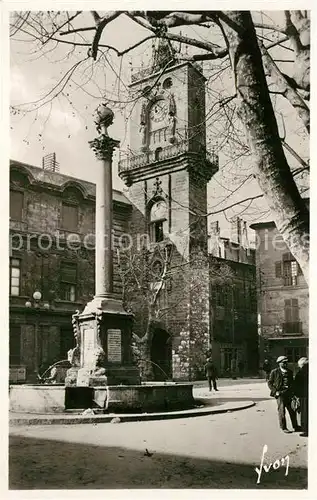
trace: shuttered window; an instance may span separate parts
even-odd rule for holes
[[[13,220],[18,221],[22,221],[23,217],[24,192],[20,191],[10,190],[10,218]]]
[[[298,299],[286,299],[284,303],[284,315],[285,319],[284,328],[284,333],[290,333],[288,334],[297,333],[301,333],[301,323],[299,320],[299,308]]]
[[[298,321],[299,319],[299,310],[298,299],[286,299],[285,302],[285,321],[288,322]]]
[[[275,276],[278,278],[283,278],[284,286],[297,286],[297,278],[299,274],[302,274],[300,267],[292,254],[293,253],[288,252],[282,255],[282,261],[275,262]]]
[[[278,261],[280,262],[275,262],[275,275],[277,278],[281,278],[282,276],[282,262]]]
[[[63,300],[72,302],[76,301],[77,289],[77,265],[73,263],[65,263],[65,262],[61,264],[60,278],[61,276],[61,287],[60,285],[61,299]]]
[[[77,232],[78,228],[78,206],[76,205],[63,202],[62,205],[61,224],[63,229],[70,231],[74,231]]]

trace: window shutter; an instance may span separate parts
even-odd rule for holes
[[[66,230],[73,231],[77,231],[78,227],[78,206],[76,205],[68,204],[63,202],[62,207],[62,228]]]
[[[72,283],[76,283],[77,279],[77,268],[76,264],[64,263],[63,263],[61,267],[61,279],[63,282]]]
[[[284,256],[282,257],[283,261],[290,261],[294,260],[294,258],[292,254],[292,253],[289,252],[282,255]]]
[[[297,262],[298,270],[298,275],[302,275],[303,273],[301,268],[299,264]]]
[[[282,276],[282,262],[280,261],[276,262],[275,263],[275,275],[277,278],[281,278]]]
[[[288,323],[292,321],[292,304],[290,299],[286,299],[284,303],[284,310],[285,318],[285,322]]]
[[[20,221],[22,220],[23,212],[24,196],[23,192],[10,190],[10,216],[13,220]]]
[[[291,302],[291,307],[292,321],[294,322],[298,322],[299,320],[299,312],[298,299],[292,299]]]

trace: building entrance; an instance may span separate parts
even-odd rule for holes
[[[158,381],[166,380],[171,378],[172,361],[171,337],[165,330],[161,329],[155,329],[153,336],[151,350],[151,360],[153,364],[154,379]]]

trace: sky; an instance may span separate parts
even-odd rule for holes
[[[45,154],[56,152],[61,172],[75,177],[94,182],[94,165],[96,160],[87,142],[96,136],[93,113],[105,94],[114,101],[128,100],[127,87],[131,77],[131,71],[148,65],[152,51],[152,42],[148,41],[120,60],[112,51],[97,65],[92,64],[91,60],[85,62],[76,73],[69,86],[65,87],[64,93],[44,106],[31,105],[38,108],[36,112],[12,116],[10,125],[11,141],[10,158],[41,167],[42,158]],[[87,51],[86,47],[76,54],[68,56],[69,45],[60,46],[52,50],[32,52],[35,47],[27,42],[11,41],[10,54],[10,92],[11,104],[18,105],[34,102],[47,93],[74,63],[85,56]],[[220,169],[208,186],[208,212],[219,210],[237,201],[260,194],[256,181],[252,176],[239,190],[235,191],[252,167],[251,160],[245,157],[230,163],[226,150],[219,145]],[[123,15],[107,26],[103,33],[102,42],[122,50],[132,45],[149,33]],[[130,107],[114,103],[110,106],[115,110],[115,120],[109,131],[112,137],[120,140],[120,149],[114,156],[114,171],[113,182],[114,188],[125,192],[127,189],[117,174],[117,162],[120,154],[126,154],[129,143],[128,128]],[[251,204],[247,203],[226,212],[209,217],[209,221],[219,220],[222,231],[228,233],[230,217],[238,213],[249,222],[271,219],[265,201],[261,198]],[[281,111],[285,119],[288,140],[296,150],[306,158],[308,157],[308,144],[300,130],[302,126],[296,118],[291,107],[284,99],[274,98],[274,106]],[[232,93],[232,78],[227,70],[227,79],[217,79],[208,87],[207,98],[212,100],[214,94],[225,88],[228,94]],[[181,31],[190,36],[205,37],[204,29],[193,27]],[[277,11],[264,13],[263,22],[269,22],[272,17],[277,24],[281,19],[281,13]],[[85,26],[93,24],[90,13],[86,12],[80,24]],[[217,125],[210,123],[211,139]],[[214,42],[222,44],[222,40],[216,34]],[[209,69],[205,63],[204,70],[207,77]],[[228,186],[234,192],[229,198]],[[19,40],[23,39],[21,35],[14,37]],[[294,161],[290,158],[291,163],[295,166]],[[188,48],[188,53],[194,49]]]

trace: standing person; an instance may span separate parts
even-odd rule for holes
[[[238,365],[239,374],[240,378],[243,378],[244,367],[244,363],[243,360],[239,360]]]
[[[285,410],[287,409],[290,417],[294,432],[298,432],[300,429],[297,420],[296,412],[292,408],[291,403],[294,392],[294,384],[293,373],[287,366],[288,364],[288,360],[286,356],[279,356],[277,360],[278,367],[272,370],[269,377],[268,384],[271,396],[276,398],[277,402],[278,414],[280,428],[286,433],[290,433],[286,425],[286,419]]]
[[[267,381],[269,380],[269,376],[271,371],[271,365],[268,359],[265,359],[263,363],[263,364],[262,368],[265,373],[265,377]]]
[[[217,371],[215,366],[211,358],[207,358],[207,361],[205,365],[205,373],[208,381],[209,391],[213,390],[212,389],[212,384],[215,391],[218,391],[217,386],[216,379],[218,378],[217,375]]]
[[[294,391],[295,395],[299,398],[300,402],[301,427],[302,431],[301,437],[308,437],[308,399],[309,395],[308,384],[308,375],[309,371],[308,364],[308,360],[305,356],[299,359],[298,364],[299,370],[295,377],[294,382]]]
[[[233,355],[230,363],[231,378],[235,380],[237,378],[236,375],[236,359]]]

